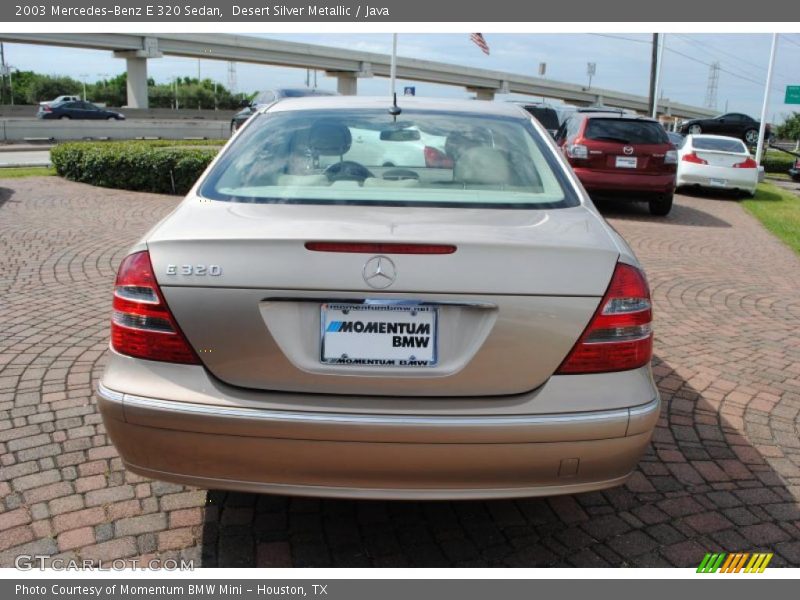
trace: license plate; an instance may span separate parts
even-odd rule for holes
[[[727,184],[727,180],[723,179],[712,178],[708,181],[710,186],[719,187],[723,187]]]
[[[617,168],[626,168],[633,169],[637,168],[637,157],[621,156],[617,156],[615,164]]]
[[[333,303],[321,305],[322,336],[321,341],[321,362],[328,364],[363,366],[394,367],[429,367],[437,365],[437,325],[438,311],[437,307],[391,304],[360,304]]]

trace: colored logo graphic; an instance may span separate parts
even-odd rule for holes
[[[721,553],[707,553],[697,569],[696,573],[737,573],[741,572],[748,573],[763,573],[773,556],[773,553],[735,553],[731,554]]]

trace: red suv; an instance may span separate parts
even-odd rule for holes
[[[648,201],[651,214],[662,216],[667,215],[672,207],[677,167],[677,153],[670,141],[664,128],[655,120],[621,112],[579,112],[572,115],[561,127],[556,136],[556,140],[588,193],[594,197],[625,198],[636,201]]]

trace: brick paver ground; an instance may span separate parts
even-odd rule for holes
[[[17,554],[44,554],[85,559],[151,557],[193,559],[207,566],[669,566],[695,566],[706,551],[775,551],[774,565],[800,566],[800,261],[731,200],[681,197],[668,219],[650,218],[642,207],[612,206],[604,208],[612,224],[629,240],[648,270],[654,294],[657,335],[654,368],[665,406],[651,447],[628,485],[610,491],[555,498],[484,502],[404,502],[328,501],[200,491],[138,477],[124,470],[95,410],[92,389],[103,368],[113,275],[126,247],[176,204],[176,198],[99,189],[51,178],[0,181],[0,566],[9,566]]]

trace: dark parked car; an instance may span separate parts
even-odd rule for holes
[[[789,170],[789,174],[791,178],[795,181],[800,182],[800,157],[795,162],[794,166]]]
[[[629,199],[635,201],[648,201],[651,214],[662,216],[668,214],[672,208],[677,166],[677,152],[663,127],[656,120],[618,112],[602,112],[598,113],[576,112],[559,128],[556,140],[580,181],[591,196]]]
[[[688,120],[682,123],[679,130],[683,134],[710,134],[731,136],[742,140],[751,146],[757,145],[760,126],[760,122],[747,115],[740,113],[727,113],[712,118]],[[770,137],[770,128],[767,124],[766,131],[766,138]]]
[[[683,134],[676,132],[667,132],[668,138],[675,148],[680,148],[683,144],[685,137]]]
[[[37,118],[48,119],[81,119],[104,120],[124,120],[125,116],[118,112],[99,107],[89,102],[79,100],[40,105],[37,114]]]
[[[559,128],[560,124],[559,116],[555,108],[543,103],[518,102],[518,104],[531,114],[554,138]]]
[[[337,93],[318,89],[300,88],[278,88],[280,89],[267,90],[259,93],[253,101],[246,101],[243,109],[234,115],[231,121],[231,134],[235,133],[252,115],[260,109],[273,103],[282,98],[293,98],[309,96],[325,96],[338,95]]]

